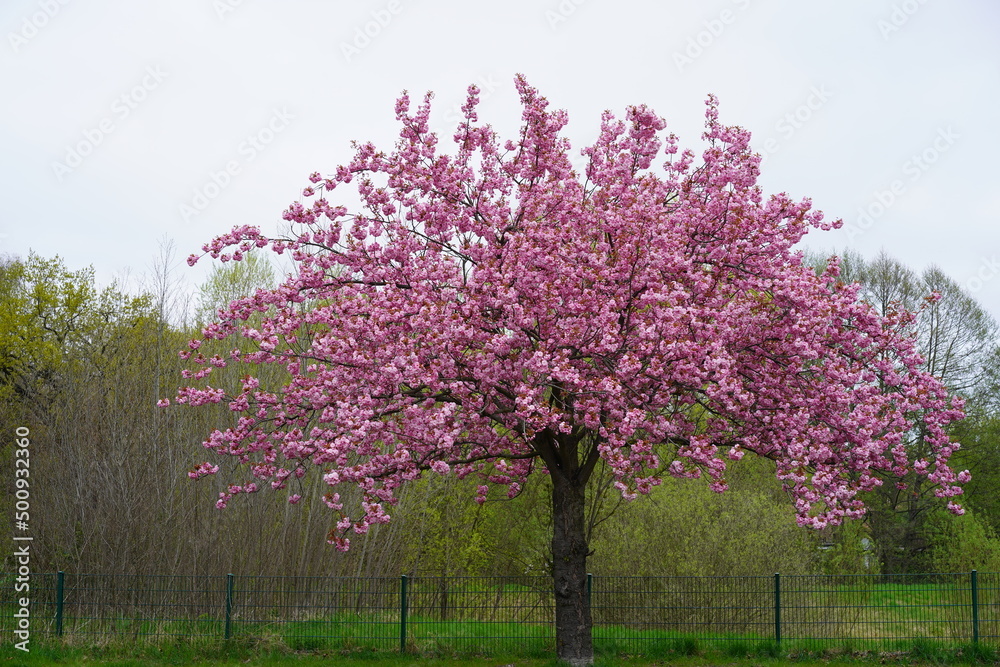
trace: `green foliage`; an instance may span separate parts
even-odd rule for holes
[[[472,502],[480,479],[476,477],[458,478],[453,475],[442,476],[428,472],[407,490],[395,512],[408,538],[408,547],[404,555],[403,571],[465,576],[492,575],[548,574],[551,535],[547,520],[548,485],[545,479],[531,479],[515,500],[490,497],[482,506]]]
[[[970,643],[959,646],[957,653],[957,657],[964,662],[968,662],[974,664],[996,664],[1000,663],[1000,651],[994,646],[984,643]]]
[[[648,576],[761,575],[778,571],[784,574],[800,574],[812,571],[818,561],[815,535],[795,525],[793,508],[783,495],[767,461],[747,459],[732,469],[729,491],[721,494],[713,492],[700,480],[666,478],[649,496],[622,505],[596,529],[591,545],[594,551],[590,568],[597,574],[641,573]]]
[[[487,574],[490,562],[487,542],[490,537],[483,532],[483,524],[494,510],[495,504],[480,506],[469,501],[475,494],[475,479],[458,480],[454,475],[442,476],[427,472],[408,492],[405,505],[406,521],[412,525],[412,548],[406,555],[404,571],[428,571],[445,575],[464,575]]]
[[[908,644],[904,644],[900,645],[903,650],[907,650],[911,658],[923,662],[934,664],[942,664],[947,662],[949,658],[954,652],[952,648],[942,643],[924,638],[917,638]]]
[[[195,312],[195,320],[198,325],[202,326],[217,319],[217,311],[226,307],[234,300],[253,295],[257,289],[272,289],[275,285],[275,272],[267,256],[260,253],[250,252],[241,261],[222,264],[214,264],[210,274],[203,284],[199,287],[198,302]]]
[[[965,507],[973,509],[979,520],[989,525],[994,532],[1000,534],[1000,415],[989,409],[984,409],[980,404],[970,410],[967,418],[954,426],[953,437],[963,446],[954,457],[956,469],[968,468],[972,474],[972,480],[964,485],[964,494],[960,499]]]
[[[590,570],[599,575],[624,575],[639,573],[649,576],[746,575],[811,573],[822,564],[817,535],[795,525],[793,509],[773,476],[770,461],[748,459],[733,468],[728,492],[716,494],[701,480],[666,478],[652,493],[633,502],[623,502],[617,490],[600,480],[592,485],[588,504],[592,522]],[[479,479],[460,480],[428,473],[406,493],[393,514],[411,540],[403,566],[406,572],[435,572],[458,575],[487,575],[549,574],[551,529],[548,520],[550,486],[546,477],[533,478],[516,499],[490,498],[482,507],[470,502]],[[862,573],[860,546],[848,555],[845,545],[835,555],[833,568]],[[852,524],[852,537],[864,534],[860,524]]]
[[[822,571],[827,574],[840,575],[865,574],[879,572],[881,568],[876,556],[874,545],[867,526],[861,521],[846,521],[831,531],[832,540],[823,546],[821,561]]]
[[[943,511],[936,511],[928,520],[931,546],[930,553],[930,564],[935,572],[968,572],[972,570],[991,572],[1000,572],[1000,540],[993,529],[975,513],[967,511],[965,515],[958,517],[950,515]]]
[[[149,297],[129,297],[113,285],[100,290],[96,289],[93,268],[70,271],[59,257],[44,259],[32,253],[26,260],[6,258],[0,261],[0,403],[15,402],[22,407],[20,419],[31,417],[36,421],[45,421],[50,404],[65,385],[64,376],[90,360],[104,357],[122,327],[134,326],[148,316],[151,306]],[[8,419],[18,419],[8,411],[2,416]]]

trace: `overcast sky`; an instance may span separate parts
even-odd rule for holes
[[[272,234],[314,170],[327,174],[351,157],[350,140],[372,140],[389,150],[396,137],[393,102],[404,88],[415,98],[433,89],[438,126],[449,129],[470,82],[483,88],[480,116],[508,137],[520,120],[513,76],[521,71],[556,107],[567,109],[575,148],[594,140],[604,108],[623,116],[627,105],[646,102],[665,118],[684,146],[700,151],[705,97],[718,94],[723,122],[749,128],[764,159],[764,190],[811,198],[829,217],[845,219],[845,229],[806,237],[810,249],[854,249],[869,257],[884,249],[918,271],[934,263],[970,290],[995,316],[1000,317],[1000,189],[995,161],[1000,151],[1000,4],[997,0],[711,0],[685,3],[617,0],[510,0],[488,3],[452,0],[172,0],[156,3],[118,0],[2,0],[0,15],[5,42],[0,47],[0,253],[61,255],[71,269],[93,264],[102,285],[123,273],[148,271],[166,238],[177,246],[178,271],[192,286],[203,279],[206,267],[187,268],[182,259],[236,224],[256,224]]]

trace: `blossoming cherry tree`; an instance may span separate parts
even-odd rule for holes
[[[331,489],[323,498],[336,518],[329,542],[347,550],[350,535],[388,521],[400,487],[426,473],[479,477],[477,502],[498,491],[514,498],[530,475],[546,475],[551,482],[552,552],[558,657],[575,665],[592,663],[591,618],[586,596],[585,489],[601,463],[625,498],[647,494],[666,475],[705,479],[715,491],[725,491],[727,467],[748,454],[768,458],[792,498],[800,525],[818,528],[864,514],[859,494],[912,470],[927,478],[951,507],[968,475],[951,470],[947,424],[961,417],[961,406],[935,378],[921,371],[906,310],[880,316],[858,299],[856,286],[839,283],[837,258],[818,276],[793,248],[810,228],[833,228],[809,203],[778,194],[765,197],[756,183],[760,158],[751,149],[749,132],[719,123],[716,98],[709,97],[701,159],[665,132],[665,122],[644,106],[630,107],[624,122],[605,112],[597,141],[582,151],[586,169],[573,169],[569,141],[560,134],[568,118],[518,76],[523,121],[517,138],[503,141],[477,118],[478,90],[472,86],[449,153],[429,129],[430,94],[414,112],[406,93],[395,104],[400,140],[389,154],[370,144],[357,145],[353,159],[325,177],[315,172],[301,198],[284,213],[294,232],[269,238],[258,227],[240,226],[204,246],[205,253],[226,262],[266,248],[292,257],[297,269],[279,286],[233,302],[203,333],[203,340],[242,336],[253,348],[207,357],[196,339],[182,355],[194,364],[186,376],[201,383],[178,390],[178,404],[228,403],[235,421],[209,434],[205,446],[248,467],[248,481],[230,486],[217,503],[265,485],[284,490],[289,480],[317,468]],[[283,366],[289,380],[278,390],[263,390],[254,368],[271,364]],[[248,370],[234,388],[210,385],[212,370],[234,363]],[[918,430],[931,446],[932,456],[913,459],[907,445]],[[362,205],[352,212],[333,198],[353,183]],[[346,505],[337,490],[349,484],[360,488],[358,506]],[[218,466],[205,462],[191,476],[216,473]]]

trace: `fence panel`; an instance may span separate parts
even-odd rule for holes
[[[972,640],[972,613],[971,578],[969,573],[957,574],[816,576],[782,576],[782,626],[784,638],[828,643],[833,640],[857,644],[884,644],[888,642],[927,639],[961,642]]]
[[[773,577],[616,577],[594,576],[591,597],[595,646],[640,653],[651,642],[675,643],[690,640],[758,641],[772,635],[774,610]]]
[[[158,576],[65,574],[60,601],[58,574],[34,573],[29,576],[30,594],[18,590],[17,574],[0,574],[0,630],[15,630],[20,597],[30,597],[31,634],[136,641],[163,638],[250,638],[257,642],[283,644],[297,650],[453,652],[545,656],[554,651],[554,601],[550,577],[445,577],[363,578],[243,576]],[[872,646],[927,639],[951,643],[976,641],[1000,644],[1000,573],[962,573],[913,575],[781,576],[779,609],[778,577],[591,577],[590,592],[595,647],[604,654],[658,652],[690,642],[721,644],[776,640],[798,644]]]
[[[454,577],[419,576],[410,578],[408,628],[411,647],[419,652],[448,647],[467,652],[515,652],[542,656],[554,651],[554,597],[551,578],[542,576],[506,577]]]
[[[400,615],[400,580],[395,578],[306,577],[292,576],[236,576],[234,580],[232,600],[232,635],[236,637],[251,637],[261,640],[281,641],[295,650],[333,649],[355,651],[390,651],[398,648]]]
[[[977,575],[978,585],[978,600],[979,632],[980,640],[995,643],[1000,639],[1000,573],[981,573]]]
[[[0,573],[0,629],[5,637],[13,637],[12,631],[19,625],[14,615],[20,611],[19,599],[26,598],[30,601],[28,607],[29,612],[30,633],[45,635],[55,633],[56,625],[57,595],[57,582],[58,578],[56,573],[32,573],[18,582],[19,575],[12,573]]]
[[[73,574],[68,572],[65,576],[62,618],[63,635],[95,636],[138,639],[163,637],[216,638],[222,636],[225,613],[225,576],[117,575]]]

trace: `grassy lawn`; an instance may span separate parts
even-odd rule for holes
[[[9,642],[0,647],[0,665],[8,667],[33,667],[43,665],[60,665],[66,667],[162,667],[178,665],[195,665],[293,667],[308,667],[324,665],[346,665],[356,667],[458,666],[481,667],[555,667],[558,663],[551,657],[449,655],[404,655],[357,651],[349,653],[334,651],[289,651],[233,644],[197,644],[70,646],[49,642],[32,646],[29,654],[16,650]],[[682,667],[766,667],[782,665],[796,665],[802,667],[862,667],[866,665],[940,665],[997,664],[1000,656],[995,648],[982,645],[958,647],[918,641],[907,646],[899,645],[895,650],[847,651],[842,649],[790,650],[764,644],[748,654],[746,650],[701,650],[694,647],[692,654],[674,653],[651,657],[632,657],[625,655],[598,656],[595,667],[644,667],[667,665]]]
[[[162,667],[180,665],[210,665],[224,667],[317,667],[329,665],[354,665],[358,667],[459,667],[559,667],[555,660],[495,659],[394,659],[362,660],[347,658],[315,656],[301,657],[262,657],[245,660],[228,660],[203,659],[183,660],[132,658],[107,658],[79,656],[55,658],[12,658],[2,663],[14,667],[31,667],[45,665],[60,665],[66,667]],[[664,660],[618,659],[611,661],[598,659],[594,667],[649,667],[660,666],[693,667],[762,667],[792,665],[803,667],[860,667],[866,665],[912,665],[918,667],[945,665],[972,664],[968,662],[952,661],[947,662],[914,660],[900,657],[888,659],[809,659],[803,660],[779,659],[740,659],[698,656]],[[975,664],[994,664],[986,661]]]

